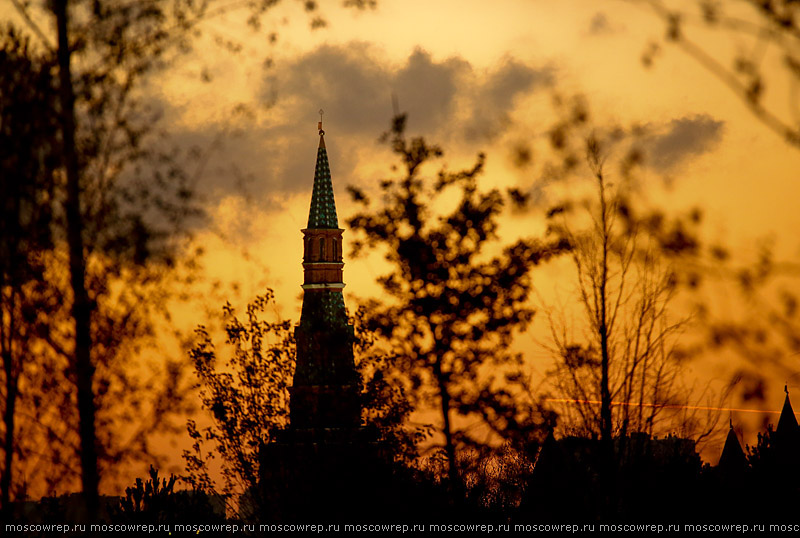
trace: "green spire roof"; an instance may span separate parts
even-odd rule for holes
[[[307,229],[338,229],[338,221],[337,217],[330,171],[324,139],[324,132],[320,130],[320,141],[317,156],[312,196]]]

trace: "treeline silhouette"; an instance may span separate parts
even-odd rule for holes
[[[796,521],[795,509],[798,498],[798,432],[796,424],[791,429],[782,424],[759,435],[758,445],[743,451],[732,429],[734,448],[727,443],[719,466],[702,464],[693,441],[672,436],[654,438],[642,433],[615,439],[610,481],[602,476],[609,471],[600,440],[571,436],[558,439],[551,433],[541,445],[530,445],[526,454],[507,449],[465,474],[461,498],[453,498],[446,465],[412,468],[393,460],[390,451],[371,448],[354,439],[316,461],[326,463],[321,468],[286,456],[280,463],[263,463],[278,472],[260,475],[263,482],[240,497],[200,490],[175,490],[177,477],[160,478],[152,466],[147,480],[138,479],[121,497],[103,497],[99,521],[108,523],[183,524],[222,523],[323,523],[412,522],[417,523],[470,522],[483,523],[704,522],[788,523]],[[16,503],[14,522],[39,523],[74,521],[80,511],[80,496],[73,495]]]
[[[797,423],[788,400],[777,429],[767,429],[745,452],[731,429],[719,467],[702,465],[696,446],[714,430],[718,415],[700,419],[679,411],[702,399],[685,378],[685,364],[710,344],[686,345],[687,318],[674,314],[677,294],[701,287],[708,253],[716,270],[727,260],[724,249],[700,241],[701,212],[672,217],[639,203],[634,186],[642,155],[633,136],[596,134],[584,102],[571,100],[547,135],[555,161],[546,164],[548,182],[589,177],[583,191],[565,182],[564,196],[542,211],[533,188],[481,189],[485,156],[464,170],[429,169],[444,152],[421,137],[406,138],[406,116],[397,115],[383,138],[401,164],[374,189],[352,186],[349,191],[359,210],[346,222],[353,235],[351,256],[375,252],[385,255],[389,271],[378,279],[385,298],[362,303],[350,320],[356,330],[341,345],[354,347],[360,385],[361,423],[303,433],[289,419],[297,343],[289,320],[272,318],[272,291],[251,300],[242,319],[229,303],[222,310],[223,344],[217,345],[214,328],[201,326],[190,343],[187,360],[166,358],[155,337],[168,322],[168,304],[196,281],[198,252],[184,248],[202,216],[191,175],[154,129],[146,100],[134,90],[172,43],[188,37],[205,8],[177,1],[179,28],[164,33],[166,1],[148,9],[99,2],[79,4],[81,16],[71,20],[68,1],[46,6],[58,32],[49,51],[10,26],[0,34],[0,165],[3,212],[0,222],[0,352],[3,365],[3,464],[0,500],[4,522],[80,521],[139,522],[302,521],[579,521],[791,518],[798,496]],[[534,271],[541,265],[566,262],[577,290],[578,318],[544,307],[551,334],[552,378],[545,387],[513,343],[534,322]],[[158,476],[165,463],[152,438],[182,431],[185,423],[193,446],[184,453],[185,476]],[[765,336],[742,325],[706,323],[712,346],[763,344]],[[501,216],[537,214],[547,223],[543,236],[503,241]],[[773,273],[768,256],[752,270],[733,273],[749,294],[756,295]],[[791,344],[798,312],[789,293],[782,312],[770,318]],[[100,497],[100,482],[116,478],[127,486],[124,497]],[[82,494],[27,500],[31,493],[75,489],[79,481]],[[621,152],[618,180],[609,181],[608,148]],[[146,479],[118,476],[132,464],[151,466]],[[758,371],[750,397],[765,399],[764,373]],[[573,405],[555,410],[546,401],[555,392]],[[72,70],[71,56],[95,59]],[[151,354],[153,371],[133,361]],[[196,421],[195,400],[209,421]]]
[[[643,409],[645,420],[635,419],[636,405],[626,410],[610,405],[607,427],[601,413],[570,423],[576,435],[556,434],[559,418],[533,390],[521,356],[509,352],[512,332],[531,319],[524,300],[532,267],[550,257],[569,256],[582,245],[576,232],[554,227],[551,240],[521,240],[507,247],[502,258],[481,258],[482,249],[499,240],[494,221],[502,205],[521,193],[481,192],[475,180],[482,167],[436,174],[433,186],[422,173],[425,163],[442,152],[422,139],[405,140],[405,117],[397,117],[385,138],[406,166],[402,178],[381,183],[384,204],[374,214],[367,193],[353,187],[350,192],[365,208],[350,220],[350,228],[361,233],[354,250],[389,244],[391,274],[380,279],[401,306],[370,302],[355,312],[353,340],[340,343],[354,346],[360,381],[361,424],[357,427],[321,428],[313,444],[304,443],[288,419],[296,349],[290,321],[274,318],[272,291],[250,302],[242,319],[229,303],[223,309],[224,344],[219,349],[210,330],[199,326],[190,355],[200,386],[201,405],[213,421],[204,429],[189,421],[192,449],[184,453],[190,490],[176,491],[177,477],[161,478],[152,466],[148,480],[137,479],[121,498],[98,499],[98,520],[113,522],[286,522],[418,521],[537,522],[562,521],[701,521],[745,518],[749,521],[791,519],[797,495],[796,464],[798,429],[788,398],[777,430],[767,430],[745,454],[731,428],[719,467],[701,464],[694,439],[659,434],[653,408]],[[589,343],[579,358],[570,347],[561,356],[570,375],[585,396],[604,393],[601,353]],[[69,496],[13,503],[13,521],[80,520],[80,502]],[[625,215],[621,236],[629,235],[634,217],[619,196],[607,197],[599,167],[594,167],[601,210],[600,235],[586,235],[613,243],[611,227],[602,224]],[[453,421],[451,434],[429,425],[411,426],[410,414],[427,406]],[[432,220],[434,196],[451,188],[462,196],[452,215]],[[662,289],[657,287],[633,311],[653,315]],[[656,382],[653,389],[639,383],[627,397],[650,396],[665,386]],[[599,165],[597,140],[590,140],[590,162]],[[212,464],[221,463],[223,483],[216,484]],[[620,356],[607,338],[609,365]],[[637,255],[617,248],[612,253],[635,260]],[[661,372],[668,355],[652,359]],[[492,435],[480,439],[475,423]],[[502,383],[481,368],[491,366]],[[562,216],[567,209],[558,207],[550,217]],[[461,429],[464,419],[473,420],[469,428]],[[622,383],[633,373],[622,370]],[[753,487],[763,492],[752,499]],[[643,364],[646,380],[652,372]],[[639,331],[642,318],[633,318]],[[675,398],[662,401],[665,409]]]

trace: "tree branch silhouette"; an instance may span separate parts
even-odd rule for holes
[[[530,270],[563,251],[564,241],[547,242],[524,238],[503,247],[502,254],[491,258],[486,251],[498,242],[498,218],[505,203],[499,190],[480,191],[477,180],[483,169],[484,155],[479,155],[473,167],[454,172],[443,167],[434,176],[425,175],[429,162],[442,156],[442,149],[421,137],[405,138],[406,115],[394,117],[391,129],[382,138],[402,162],[402,176],[380,182],[382,204],[373,206],[364,191],[350,186],[351,196],[364,207],[347,222],[357,235],[353,248],[354,256],[366,250],[383,251],[392,271],[378,279],[391,302],[367,302],[368,328],[387,340],[397,369],[406,380],[416,405],[437,410],[451,489],[456,499],[461,499],[464,487],[457,454],[463,447],[483,445],[459,424],[465,417],[482,417],[485,426],[503,435],[525,437],[547,420],[537,408],[525,411],[516,405],[509,389],[497,387],[502,378],[508,385],[521,378],[522,356],[510,350],[512,335],[529,325],[534,311],[526,304],[531,287]],[[451,212],[435,213],[436,200],[448,197],[458,202]]]
[[[744,103],[757,119],[796,148],[800,148],[800,110],[796,94],[800,78],[800,11],[794,0],[770,0],[764,1],[744,0],[738,4],[749,6],[756,22],[727,16],[725,12],[729,7],[717,2],[698,0],[699,16],[694,17],[685,10],[669,8],[662,0],[625,0],[633,3],[647,6],[666,23],[665,42],[673,44],[685,52],[730,89]],[[727,65],[689,37],[686,26],[692,22],[701,24],[706,28],[727,31],[734,36],[742,34],[754,36],[759,40],[758,58],[751,58],[741,55],[735,57],[731,65]],[[760,67],[768,45],[775,45],[781,54],[784,65],[784,72],[793,88],[794,97],[790,96],[789,105],[793,121],[764,103],[764,96],[770,83]],[[646,67],[652,65],[660,46],[652,43],[641,59]]]

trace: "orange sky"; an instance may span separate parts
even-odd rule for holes
[[[793,231],[799,229],[800,149],[792,148],[761,123],[729,89],[676,47],[665,46],[650,70],[640,60],[649,43],[664,36],[664,23],[635,2],[583,0],[454,1],[380,0],[375,10],[357,11],[321,1],[328,27],[312,31],[294,3],[279,6],[269,19],[278,33],[277,45],[246,31],[236,14],[213,22],[191,56],[151,83],[150,96],[162,109],[175,138],[210,149],[212,158],[202,172],[200,186],[209,203],[214,230],[201,230],[196,240],[206,248],[208,276],[239,287],[242,304],[268,285],[274,289],[283,315],[297,320],[300,311],[301,235],[308,213],[317,142],[317,110],[322,107],[340,225],[354,210],[344,191],[348,183],[371,189],[389,173],[390,154],[375,142],[392,117],[392,94],[409,114],[409,132],[421,133],[442,144],[453,165],[469,162],[478,151],[487,152],[486,184],[536,190],[539,179],[535,170],[519,170],[510,163],[510,149],[522,141],[541,149],[553,117],[551,92],[585,94],[597,125],[642,125],[649,131],[654,150],[647,192],[652,201],[676,209],[697,205],[705,209],[707,237],[728,243],[740,260],[751,260],[761,238],[772,235],[781,257],[796,259],[800,246]],[[357,298],[380,294],[374,279],[385,271],[380,257],[345,260],[346,301],[352,310]],[[790,114],[787,84],[776,54],[765,54],[769,101],[782,114]],[[752,44],[698,30],[699,41],[727,62],[732,53],[749,50]],[[535,342],[542,319],[535,320],[534,329],[518,342],[539,372],[547,369],[546,355]],[[542,221],[534,219],[507,219],[503,237],[541,231]],[[235,56],[211,44],[214,37],[242,39],[244,50]],[[535,274],[541,290],[557,287],[556,269],[545,268]],[[712,358],[694,368],[695,375],[718,376],[725,369]],[[783,394],[777,385],[769,391],[767,407],[780,410]],[[181,314],[187,329],[203,321]],[[658,178],[659,174],[671,178],[668,190]],[[745,442],[756,442],[749,430]]]
[[[512,146],[522,141],[541,147],[552,118],[551,91],[585,94],[597,125],[644,125],[653,139],[652,165],[645,189],[651,202],[670,208],[703,207],[707,238],[730,245],[737,260],[751,261],[763,237],[774,237],[778,253],[786,260],[797,256],[800,245],[792,233],[800,224],[795,202],[800,194],[800,152],[758,121],[729,89],[677,47],[665,46],[650,70],[640,60],[649,43],[664,35],[663,22],[634,2],[573,0],[554,2],[525,0],[498,5],[485,2],[381,2],[375,11],[358,12],[322,5],[329,27],[310,32],[302,16],[293,15],[287,24],[278,24],[279,41],[273,50],[257,38],[247,41],[244,54],[233,57],[211,47],[201,50],[211,81],[200,85],[192,77],[202,67],[185,66],[162,86],[162,99],[177,110],[175,123],[187,132],[227,132],[230,109],[241,102],[251,108],[252,117],[231,121],[240,132],[217,152],[219,169],[207,171],[216,224],[227,238],[205,233],[201,239],[209,250],[209,271],[224,280],[238,282],[246,299],[267,284],[274,288],[284,315],[298,318],[301,250],[300,233],[307,217],[315,155],[317,110],[322,107],[340,223],[353,211],[343,187],[352,183],[369,189],[389,173],[390,155],[375,142],[390,120],[392,94],[409,114],[410,132],[420,132],[441,143],[452,161],[465,163],[481,149],[489,154],[485,184],[535,189],[538,172],[513,168],[509,157]],[[356,298],[380,294],[373,280],[385,270],[378,255],[345,262],[346,298],[352,309]],[[699,29],[691,35],[726,63],[733,53],[749,50],[750,43]],[[766,53],[764,63],[769,86],[766,98],[783,115],[788,87],[775,55]],[[534,341],[543,335],[543,317],[518,343],[540,373],[548,368],[547,355]],[[692,366],[691,375],[711,379],[726,375],[728,357],[710,357]],[[248,200],[230,187],[229,160],[251,175]],[[568,289],[571,283],[557,282],[558,269],[544,268],[536,273],[539,290]],[[542,221],[510,218],[505,224],[504,238],[538,229]],[[778,410],[782,401],[782,380],[769,390],[766,407]],[[221,35],[229,35],[238,24],[233,18],[215,25]],[[747,427],[745,442],[754,443],[753,423]],[[262,66],[266,54],[275,60],[271,70]],[[248,261],[239,256],[243,248],[252,256]],[[670,188],[663,188],[662,176],[670,179]]]

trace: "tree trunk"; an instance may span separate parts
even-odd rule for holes
[[[609,385],[609,364],[608,341],[607,328],[604,323],[600,328],[601,346],[601,438],[604,442],[612,439],[612,426],[611,397]]]
[[[4,515],[9,516],[11,513],[10,498],[10,494],[13,472],[13,458],[15,450],[14,436],[15,422],[15,407],[17,395],[17,380],[12,368],[5,366],[6,384],[5,410],[3,419],[5,428],[4,443],[4,449],[5,453],[2,480],[0,487],[0,492],[3,511]],[[10,350],[4,354],[4,361],[5,365],[9,365],[12,358]]]
[[[598,172],[597,177],[599,184],[601,211],[602,241],[602,263],[599,287],[599,319],[599,329],[601,356],[601,438],[605,444],[611,443],[612,429],[611,397],[609,385],[609,363],[608,306],[607,290],[609,279],[609,263],[608,258],[610,247],[610,237],[608,207],[605,196],[605,188],[603,176]]]
[[[611,235],[609,208],[606,198],[604,178],[602,172],[598,169],[597,178],[599,186],[602,234],[602,262],[599,286],[599,330],[601,354],[601,441],[602,459],[600,479],[605,493],[604,499],[605,503],[604,512],[613,514],[613,502],[615,486],[614,481],[615,475],[614,471],[615,463],[612,421],[612,406],[609,376],[610,361],[609,344],[609,301],[608,297],[609,273],[609,259]]]
[[[450,406],[450,396],[447,387],[447,383],[441,370],[441,365],[438,363],[434,370],[439,386],[441,409],[443,424],[443,431],[445,438],[445,449],[448,461],[448,471],[451,491],[454,503],[459,504],[462,499],[462,490],[460,476],[458,472],[455,447],[449,414]]]
[[[82,487],[87,517],[91,520],[96,518],[99,501],[98,494],[99,477],[97,461],[95,422],[95,407],[92,383],[94,370],[91,360],[91,341],[90,324],[92,307],[86,289],[85,265],[80,198],[80,177],[75,138],[76,126],[74,110],[74,99],[70,63],[71,52],[69,48],[67,0],[54,0],[53,7],[57,25],[58,39],[59,86],[62,117],[63,157],[67,180],[66,218],[71,284],[73,295],[72,313],[75,327],[75,363],[79,425]]]
[[[5,307],[0,308],[0,336],[2,340],[0,343],[6,387],[5,398],[5,406],[3,420],[5,428],[5,432],[3,444],[5,453],[3,473],[0,482],[0,500],[5,521],[10,521],[11,514],[10,493],[13,475],[13,460],[15,445],[14,441],[15,417],[15,408],[17,393],[17,377],[13,361],[14,357],[12,348],[14,325],[13,321],[14,311],[14,294],[12,290],[12,296],[9,300],[9,306],[7,310],[9,314],[8,325],[8,334],[6,330]],[[4,278],[0,282],[0,294],[5,284]]]

